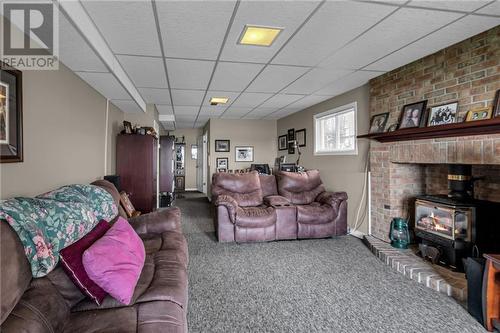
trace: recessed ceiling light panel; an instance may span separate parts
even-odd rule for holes
[[[225,97],[212,97],[210,100],[210,105],[226,104],[228,102],[229,98]]]
[[[262,46],[271,46],[274,41],[283,29],[284,28],[246,25],[244,28],[239,40],[239,44],[247,45]]]

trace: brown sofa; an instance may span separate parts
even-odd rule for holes
[[[145,264],[134,293],[131,306],[124,306],[110,296],[106,297],[101,306],[86,298],[75,286],[59,266],[45,277],[33,279],[31,273],[29,264],[24,254],[23,247],[16,234],[6,222],[0,220],[1,250],[1,324],[0,329],[1,333],[20,332],[141,332],[187,332],[187,322],[186,318],[188,298],[187,274],[188,256],[187,244],[180,227],[180,209],[170,208],[130,219],[129,221],[144,242],[146,253]],[[119,195],[114,186],[106,181],[98,181],[93,184],[103,187],[110,192],[118,204]]]
[[[280,172],[275,175],[259,175],[256,171],[244,174],[214,173],[212,180],[212,200],[215,206],[215,216],[214,220],[217,237],[220,242],[244,242],[282,240],[287,239],[322,238],[347,234],[347,194],[343,192],[326,192],[322,182],[318,170],[309,170],[302,173]]]

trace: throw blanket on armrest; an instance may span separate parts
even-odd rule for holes
[[[77,241],[90,231],[101,220],[111,221],[118,214],[118,210],[111,195],[105,190],[93,185],[69,185],[33,198],[23,198],[19,197],[0,201],[0,219],[6,220],[18,235],[24,247],[25,253],[30,263],[33,277],[43,277],[54,269],[59,259],[59,251]]]

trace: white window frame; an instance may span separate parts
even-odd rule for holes
[[[335,155],[358,155],[357,134],[357,102],[353,102],[321,113],[315,114],[313,117],[314,139],[314,156]],[[354,108],[354,149],[347,151],[318,151],[317,148],[318,136],[319,134],[316,128],[318,119],[327,116],[335,114],[344,113],[352,110]]]

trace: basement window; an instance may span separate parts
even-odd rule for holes
[[[357,109],[357,103],[355,102],[318,114],[314,115],[314,155],[357,155],[357,142],[356,137],[357,127],[356,123]]]

